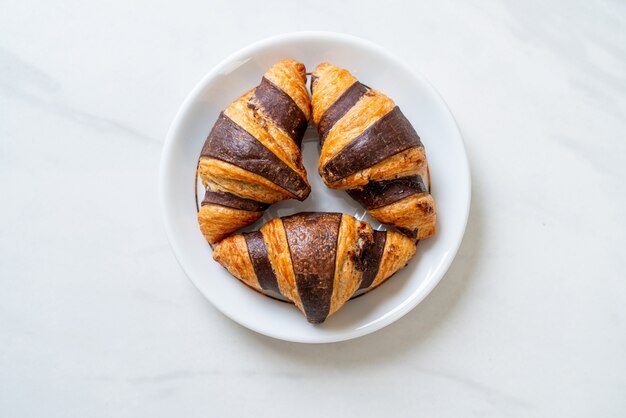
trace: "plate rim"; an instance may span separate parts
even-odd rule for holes
[[[406,315],[425,299],[440,282],[447,272],[457,254],[466,232],[471,204],[472,189],[471,172],[464,140],[455,118],[450,108],[438,91],[427,78],[388,50],[366,39],[343,33],[324,31],[296,31],[273,36],[252,43],[232,53],[223,59],[201,78],[187,95],[179,107],[168,129],[161,153],[158,178],[159,205],[168,242],[177,262],[189,280],[202,296],[222,314],[240,325],[255,332],[280,340],[301,343],[330,343],[350,340],[364,336],[382,329]],[[291,338],[235,319],[222,310],[194,281],[183,263],[179,254],[180,249],[174,245],[174,231],[166,193],[171,161],[169,157],[175,144],[174,133],[178,131],[182,121],[199,94],[214,77],[219,74],[233,62],[261,49],[264,49],[272,45],[289,41],[303,41],[301,40],[338,41],[357,44],[366,49],[370,49],[381,55],[406,71],[430,89],[434,96],[445,109],[457,135],[463,156],[463,172],[466,183],[465,207],[460,209],[464,217],[462,231],[445,256],[438,273],[427,285],[421,293],[405,302],[384,318],[368,326],[347,331],[341,334],[334,333],[318,338]]]

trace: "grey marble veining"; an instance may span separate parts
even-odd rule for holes
[[[0,24],[0,416],[94,417],[245,416],[340,416],[623,417],[626,413],[625,255],[626,148],[626,5],[618,1],[582,1],[358,2],[243,2],[235,7],[230,1],[161,3],[145,2],[76,3],[63,0],[56,2],[4,2]],[[375,41],[429,77],[451,108],[465,138],[473,179],[472,209],[464,241],[451,269],[432,294],[406,317],[373,335],[342,343],[312,347],[276,341],[240,327],[215,310],[189,283],[169,250],[158,209],[157,180],[160,149],[170,123],[187,93],[210,68],[235,50],[269,35],[307,29],[346,32]]]

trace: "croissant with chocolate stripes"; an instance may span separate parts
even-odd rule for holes
[[[371,216],[383,223],[395,226],[401,231],[418,240],[427,238],[435,234],[436,214],[435,204],[430,192],[430,177],[424,148],[416,131],[392,100],[383,94],[362,84],[349,72],[324,62],[318,66],[312,74],[311,84],[313,120],[317,127],[322,148],[318,166],[319,172],[327,186],[334,189],[345,189],[349,195],[363,205]]]
[[[256,232],[231,236],[223,240],[215,247],[213,258],[228,269],[230,273],[249,286],[261,292],[270,291],[279,293],[294,303],[311,323],[321,323],[340,308],[360,289],[367,291],[376,287],[406,265],[408,261],[416,253],[416,246],[413,240],[399,233],[391,231],[376,231],[367,223],[345,214],[310,212],[271,220]]]
[[[306,86],[306,70],[303,64],[286,58],[272,66],[264,75],[259,85],[235,101],[220,114],[202,149],[198,165],[198,173],[206,190],[198,215],[201,230],[209,243],[214,244],[229,234],[256,221],[271,204],[284,199],[304,200],[311,192],[302,161],[300,145],[311,115],[309,98]]]

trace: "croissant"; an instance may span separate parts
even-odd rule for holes
[[[430,177],[424,147],[415,129],[392,100],[383,94],[362,84],[350,72],[327,63],[322,63],[313,71],[311,83],[313,120],[317,127],[322,148],[318,166],[320,175],[327,186],[334,189],[345,189],[351,197],[363,205],[372,217],[383,223],[393,225],[406,234],[418,240],[427,238],[435,234],[436,214],[435,202],[430,194]]]
[[[416,246],[413,240],[397,232],[373,230],[370,224],[341,213],[326,213],[310,212],[272,219],[256,232],[231,236],[221,241],[214,249],[213,258],[227,269],[234,276],[252,288],[262,292],[268,291],[277,292],[293,302],[311,323],[321,323],[340,308],[360,289],[367,291],[379,285],[404,266],[416,252]]]
[[[198,215],[201,231],[211,246],[231,233],[256,221],[271,204],[284,199],[304,200],[311,192],[302,161],[300,146],[311,115],[309,96],[306,87],[306,70],[303,64],[286,58],[272,66],[264,75],[259,85],[236,100],[221,113],[206,140],[202,149],[197,171],[206,190]]]

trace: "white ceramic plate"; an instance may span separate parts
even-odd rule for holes
[[[163,149],[160,174],[160,197],[167,235],[173,250],[183,269],[204,296],[226,315],[245,327],[269,336],[290,341],[313,343],[347,340],[373,332],[393,322],[408,312],[426,297],[446,272],[460,245],[467,221],[470,202],[470,173],[461,135],[447,106],[429,82],[395,57],[376,45],[355,37],[330,33],[304,32],[279,36],[256,43],[227,58],[205,76],[187,97],[172,124]],[[321,325],[310,325],[294,306],[265,297],[243,285],[211,258],[212,251],[199,230],[196,218],[195,173],[198,156],[208,133],[220,112],[242,94],[258,84],[263,73],[274,63],[287,56],[302,62],[310,73],[318,63],[326,61],[349,70],[364,83],[390,96],[416,128],[425,146],[430,167],[433,194],[438,209],[438,232],[435,237],[419,243],[417,253],[408,266],[374,291],[351,301]],[[381,225],[367,216],[363,208],[341,191],[332,191],[325,187],[317,172],[318,147],[315,128],[308,128],[303,145],[304,162],[312,188],[311,194],[305,202],[285,201],[273,205],[261,220],[250,229],[256,229],[269,219],[302,211],[334,211],[347,213],[371,222],[377,228]]]

